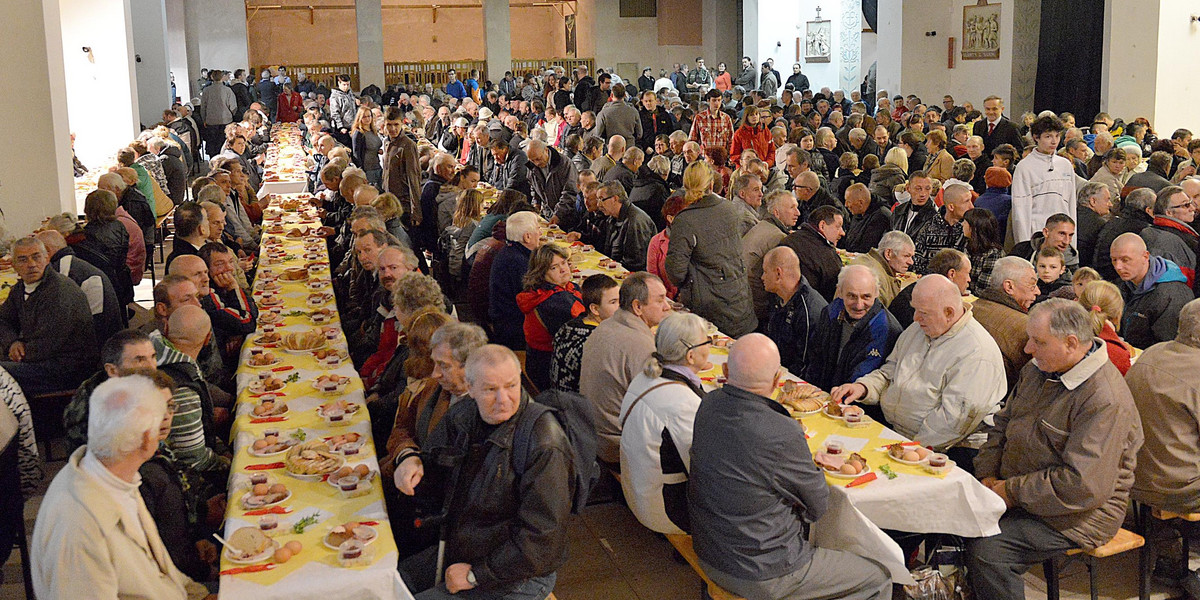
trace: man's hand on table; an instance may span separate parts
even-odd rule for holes
[[[867,388],[862,383],[850,383],[835,387],[831,391],[831,402],[839,404],[849,404],[862,399],[867,395]]]
[[[468,581],[467,577],[471,570],[471,565],[466,563],[455,563],[446,568],[445,581],[447,589],[451,594],[455,594],[459,592],[472,589],[476,586]]]
[[[413,496],[415,493],[415,487],[419,484],[423,477],[423,464],[419,456],[414,455],[407,458],[397,465],[394,475],[394,483],[397,489],[406,495]]]
[[[9,359],[16,362],[21,362],[25,356],[26,352],[25,346],[22,341],[14,341],[9,348],[8,355]]]

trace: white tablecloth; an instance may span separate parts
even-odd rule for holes
[[[302,180],[296,181],[280,181],[264,182],[259,189],[256,197],[260,199],[272,194],[278,195],[303,193],[307,191],[307,181]]]

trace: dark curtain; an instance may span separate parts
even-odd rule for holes
[[[862,0],[861,4],[863,16],[869,28],[874,31],[877,31],[877,22],[878,0]]]
[[[1103,47],[1104,3],[1093,0],[1057,0],[1041,3],[1041,16],[1038,63],[1034,102],[1035,111],[1052,110],[1058,113],[1069,111],[1076,115],[1076,122],[1080,124],[1088,123],[1099,110]]]

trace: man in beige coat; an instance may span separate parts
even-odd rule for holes
[[[1000,520],[1001,534],[967,541],[969,573],[977,597],[992,600],[1019,600],[1024,598],[1023,573],[1033,565],[1073,548],[1092,549],[1109,542],[1122,525],[1134,479],[1134,467],[1143,439],[1137,408],[1120,373],[1108,358],[1104,342],[1094,337],[1091,318],[1079,303],[1062,299],[1050,299],[1034,307],[1029,314],[1027,350],[1034,359],[1023,368],[1018,384],[1004,408],[995,417],[995,425],[975,461],[975,469],[983,484],[1004,500],[1009,509]]]
[[[1156,344],[1145,351],[1125,376],[1137,405],[1145,435],[1145,443],[1138,455],[1136,481],[1132,492],[1134,499],[1156,508],[1178,513],[1200,513],[1200,379],[1195,374],[1200,371],[1200,299],[1186,303],[1180,313],[1179,326],[1175,340]]]
[[[665,286],[657,276],[644,272],[632,273],[622,284],[619,293],[619,308],[615,314],[601,323],[590,335],[584,345],[580,378],[580,393],[595,405],[598,418],[596,423],[599,460],[607,467],[619,471],[621,430],[619,416],[622,400],[632,379],[645,368],[647,361],[655,350],[654,336],[651,331],[671,310],[667,300]]]
[[[51,484],[39,510],[31,544],[33,585],[38,598],[189,599],[216,598],[175,568],[139,492],[139,467],[153,456],[158,448],[159,430],[167,415],[167,395],[142,375],[110,379],[96,388],[92,395],[89,416],[88,444],[76,450]]]
[[[760,323],[764,323],[769,316],[771,295],[765,290],[762,279],[764,258],[767,252],[778,246],[780,241],[794,228],[799,216],[798,202],[793,192],[778,190],[769,193],[763,201],[767,208],[768,216],[755,224],[742,237],[742,258],[746,268],[755,315]]]
[[[877,247],[872,249],[866,254],[860,255],[852,260],[849,264],[866,266],[874,273],[879,284],[879,299],[886,308],[904,287],[916,282],[916,275],[910,272],[915,252],[915,245],[911,237],[902,231],[894,230],[884,234]]]
[[[993,269],[989,287],[981,291],[978,298],[973,304],[973,316],[995,340],[1003,357],[1008,389],[1014,389],[1020,372],[1030,357],[1024,350],[1028,340],[1027,327],[1028,319],[1027,312],[1039,294],[1038,279],[1034,267],[1026,259],[1016,256],[1009,256],[998,259]]]

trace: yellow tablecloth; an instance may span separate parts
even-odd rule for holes
[[[262,471],[246,471],[247,466],[284,461],[285,453],[267,457],[252,457],[247,450],[269,428],[277,428],[285,436],[299,429],[308,440],[350,432],[360,433],[367,442],[359,453],[348,458],[347,465],[367,464],[374,474],[379,472],[361,382],[349,360],[336,367],[322,365],[308,352],[291,354],[280,347],[265,349],[282,361],[273,367],[255,368],[248,365],[249,352],[262,332],[261,317],[259,330],[245,342],[237,375],[239,393],[232,435],[234,452],[225,529],[226,536],[242,526],[257,526],[259,516],[246,516],[241,504],[251,472],[267,472],[273,482],[284,483],[293,495],[281,505],[294,509],[289,515],[279,515],[279,544],[298,539],[304,546],[300,554],[271,570],[221,577],[221,598],[281,599],[378,597],[383,598],[411,598],[396,570],[398,556],[380,486],[391,484],[374,477],[369,495],[348,499],[325,481],[308,482],[289,476],[283,467]],[[345,349],[347,342],[336,322],[318,326],[311,321],[308,282],[279,282],[282,319],[275,327],[283,333],[328,327],[337,334],[328,342],[331,347]],[[370,565],[343,569],[336,551],[325,546],[322,540],[332,527],[350,521],[376,521],[377,538],[368,546]],[[274,368],[273,375],[287,382],[279,392],[290,407],[283,422],[254,423],[250,412],[259,401],[248,387],[266,370]],[[270,264],[265,257],[259,268],[260,280],[255,283],[255,298],[263,315],[270,309],[262,307],[261,273],[280,274],[284,268],[306,265],[304,240],[264,234],[265,245],[277,238],[291,260]],[[315,412],[320,404],[338,399],[356,403],[361,408],[348,418],[345,426],[331,426]],[[319,375],[334,373],[351,378],[345,391],[334,394],[318,392],[312,384]],[[291,532],[294,522],[314,514],[318,520],[301,534]],[[309,276],[308,281],[331,282],[328,265]],[[280,219],[286,224],[299,222],[300,216],[290,212]],[[222,570],[238,567],[222,555]],[[328,262],[323,242],[317,246],[322,261]],[[272,207],[278,207],[279,198],[272,198]],[[332,300],[325,306],[337,308]]]
[[[5,270],[0,271],[0,303],[7,299],[12,287],[17,283],[18,278],[14,269],[10,268]]]

